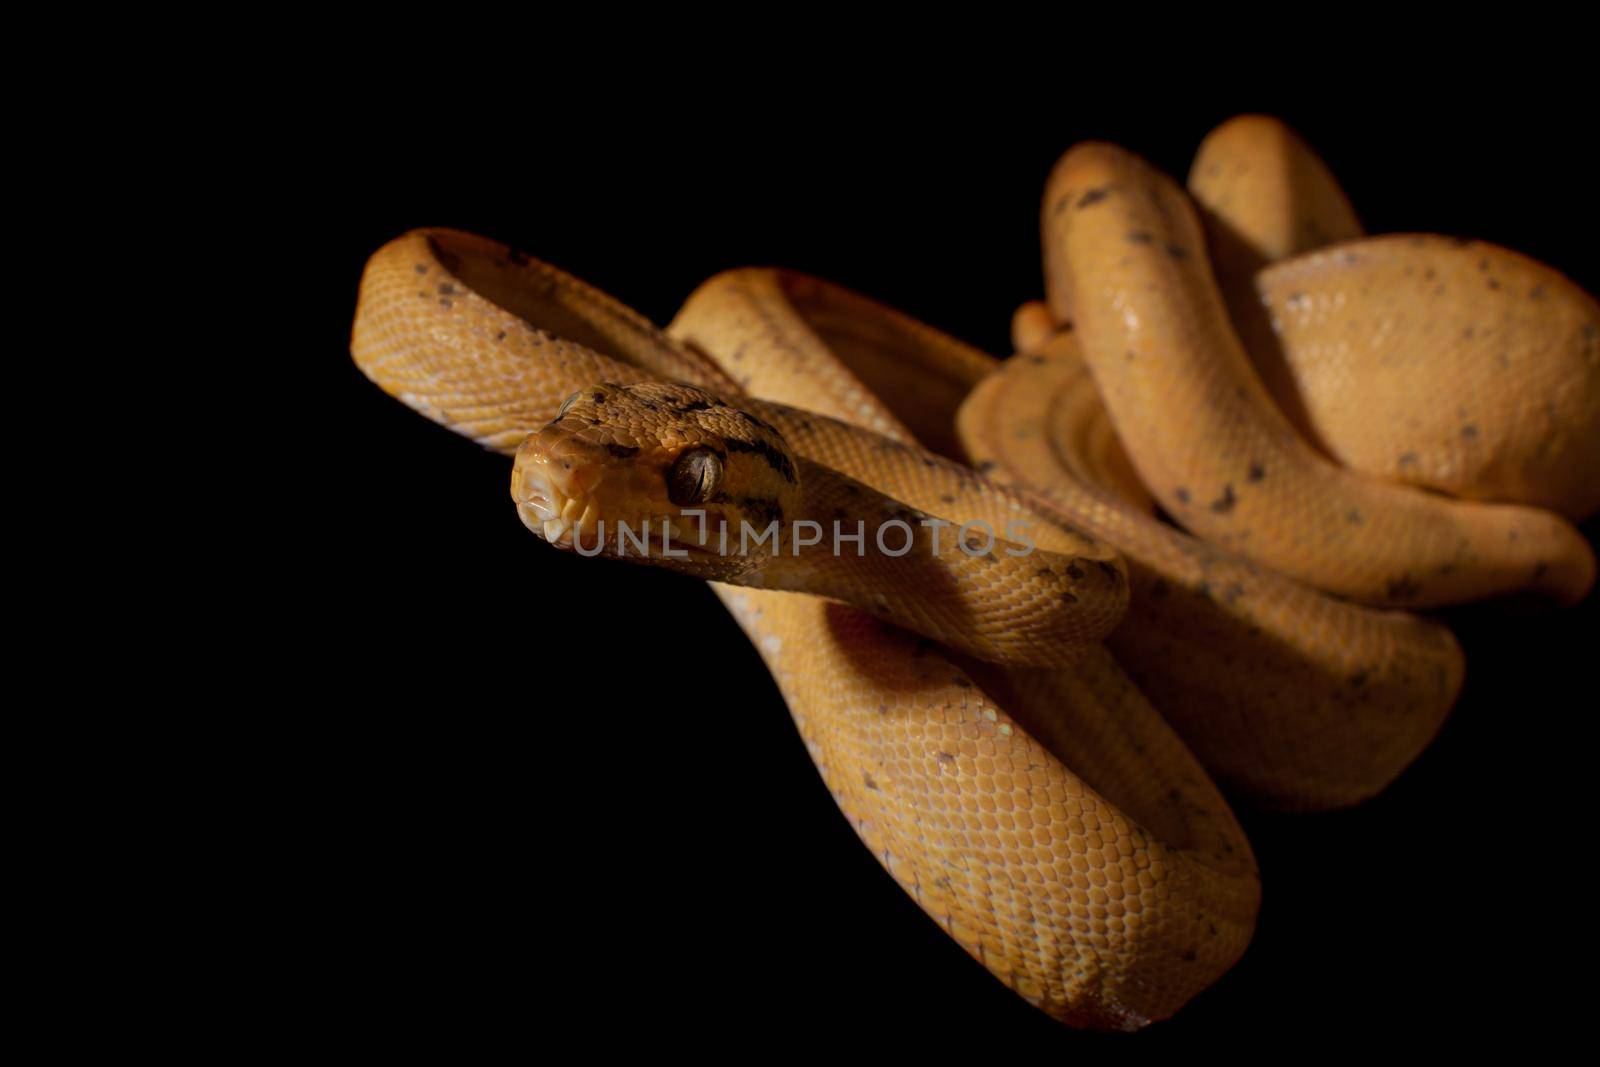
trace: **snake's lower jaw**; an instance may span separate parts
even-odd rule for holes
[[[514,480],[513,494],[521,521],[533,533],[552,545],[564,549],[572,549],[580,541],[586,554],[609,554],[606,538],[616,543],[618,525],[625,527],[637,538],[642,533],[646,549],[638,554],[647,559],[673,558],[666,551],[667,542],[660,541],[663,525],[673,553],[686,552],[696,555],[717,555],[714,535],[700,537],[695,525],[687,520],[659,518],[601,522],[599,509],[593,497],[587,494],[571,495],[548,478],[539,475],[536,468],[518,471]],[[662,547],[662,556],[656,556],[655,545]]]
[[[551,544],[564,548],[572,548],[574,536],[591,536],[595,526],[593,504],[584,505],[582,501],[574,499],[568,501],[559,511],[546,505],[518,504],[519,517],[527,528]]]

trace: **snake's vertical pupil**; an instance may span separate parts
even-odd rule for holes
[[[667,481],[669,499],[674,505],[683,506],[704,502],[714,494],[722,478],[723,466],[720,457],[709,448],[697,448],[680,455],[668,472]]]

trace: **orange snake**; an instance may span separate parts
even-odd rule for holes
[[[1062,235],[1051,261],[1055,314],[1076,327],[1059,333],[1036,309],[1018,320],[1032,354],[1003,365],[894,311],[818,280],[775,270],[719,274],[690,298],[666,335],[609,297],[538,261],[482,239],[445,231],[409,233],[375,253],[363,278],[351,352],[375,383],[423,413],[503,453],[522,447],[515,495],[528,518],[535,501],[528,472],[553,457],[608,454],[655,476],[676,469],[692,434],[665,419],[699,419],[719,401],[766,426],[739,440],[788,448],[802,486],[859,484],[885,503],[949,519],[1031,517],[1057,593],[1049,614],[1027,597],[1040,639],[1009,643],[1003,619],[962,610],[913,616],[914,596],[875,599],[899,578],[889,562],[874,582],[858,571],[827,587],[834,601],[765,588],[713,585],[765,659],[830,790],[873,855],[953,938],[1027,1000],[1073,1025],[1127,1029],[1169,1015],[1228,968],[1250,941],[1259,894],[1253,856],[1221,796],[1157,707],[1224,782],[1278,806],[1323,807],[1357,801],[1390,781],[1432,736],[1461,684],[1460,650],[1436,623],[1333,599],[1227,551],[1264,549],[1282,567],[1270,533],[1214,546],[1160,524],[1132,471],[1172,510],[1180,484],[1158,450],[1130,437],[1142,401],[1122,402],[1111,377],[1129,345],[1128,316],[1099,323],[1102,307],[1126,307],[1113,277],[1143,298],[1145,271],[1213,317],[1222,298],[1206,291],[1201,241],[1176,198],[1130,158],[1069,158],[1052,193],[1076,203],[1105,185],[1135,187],[1151,214],[1120,217],[1109,231]],[[1486,590],[1488,581],[1411,577],[1418,593],[1394,598],[1389,574],[1346,576],[1330,550],[1331,572],[1299,571],[1327,588],[1409,603]],[[1581,593],[1583,552],[1560,542],[1561,521],[1534,511],[1514,516],[1533,542],[1551,537],[1543,583]],[[1275,443],[1274,472],[1327,462],[1295,452],[1272,425],[1244,443]],[[1234,459],[1232,444],[1181,475],[1198,489]],[[547,429],[569,398],[592,448]],[[916,446],[918,440],[947,455],[964,445],[984,459],[991,479]],[[1202,322],[1193,308],[1154,306],[1140,322]],[[1364,483],[1354,505],[1404,527]],[[1259,396],[1218,424],[1233,434],[1266,404]],[[1095,643],[1121,612],[1132,583],[1132,616],[1105,648]],[[965,603],[979,595],[963,579],[937,594]],[[1179,242],[1189,255],[1181,276],[1161,274]],[[1084,624],[1057,648],[1047,638],[1077,618]],[[1236,518],[1261,514],[1236,490]],[[632,413],[614,425],[604,407],[618,403]],[[699,388],[652,392],[663,378]],[[1344,285],[1335,269],[1306,285]],[[1234,358],[1227,384],[1250,380]],[[964,649],[949,652],[901,627]],[[1115,207],[1111,192],[1089,206]]]

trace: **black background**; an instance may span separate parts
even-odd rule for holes
[[[1435,231],[1496,240],[1547,261],[1600,292],[1590,123],[1577,95],[1540,86],[1425,84],[1359,101],[1306,91],[1176,89],[1144,103],[1068,75],[983,94],[910,83],[860,95],[772,83],[747,69],[748,84],[706,75],[669,90],[660,70],[626,80],[625,99],[597,99],[588,81],[479,108],[469,81],[377,120],[359,101],[328,114],[290,191],[322,212],[306,363],[333,416],[315,462],[335,510],[316,517],[314,656],[322,698],[286,720],[283,740],[300,750],[287,786],[316,810],[293,871],[318,948],[306,967],[304,1006],[409,1047],[458,1051],[484,1041],[570,1038],[602,1049],[840,1050],[883,1042],[902,1052],[1024,1054],[1124,1047],[1159,1052],[1254,1044],[1287,1052],[1333,1042],[1547,1033],[1585,1008],[1592,948],[1589,751],[1572,741],[1592,710],[1597,601],[1557,614],[1483,604],[1449,613],[1468,652],[1467,689],[1441,737],[1389,791],[1354,811],[1290,818],[1238,807],[1263,869],[1264,898],[1256,940],[1237,967],[1175,1017],[1129,1039],[1072,1033],[1021,1002],[939,931],[866,853],[823,788],[757,655],[705,586],[661,572],[556,553],[524,531],[508,499],[509,463],[429,423],[366,383],[347,357],[348,328],[364,256],[411,226],[446,225],[487,233],[568,269],[663,323],[698,282],[721,268],[769,262],[815,272],[887,301],[999,355],[1012,309],[1041,292],[1036,213],[1047,168],[1076,139],[1115,139],[1181,177],[1200,138],[1239,110],[1273,110],[1301,130],[1336,170],[1371,231]]]

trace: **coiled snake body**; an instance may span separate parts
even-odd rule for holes
[[[1195,540],[1152,517],[1144,487],[1187,524],[1176,490],[1204,493],[1218,477],[1266,483],[1230,469],[1232,445],[1191,471],[1130,431],[1195,396],[1120,381],[1132,317],[1159,325],[1165,310],[1098,316],[1108,275],[1094,257],[1110,238],[1064,233],[1051,263],[1053,308],[1018,315],[1022,356],[1002,365],[928,327],[822,281],[779,271],[737,271],[715,277],[692,296],[666,334],[583,282],[493,242],[446,230],[399,237],[374,255],[363,277],[351,352],[375,383],[431,418],[516,458],[512,494],[528,527],[559,546],[619,555],[598,533],[606,520],[670,532],[683,554],[648,559],[708,579],[765,659],[828,786],[864,843],[932,918],[1020,996],[1073,1025],[1126,1030],[1169,1015],[1233,964],[1250,940],[1260,893],[1254,857],[1221,795],[1168,720],[1226,783],[1278,806],[1323,807],[1360,800],[1393,778],[1433,734],[1461,684],[1460,652],[1444,628],[1411,616],[1335,600],[1262,564],[1372,600],[1422,602],[1509,586],[1513,575],[1573,595],[1588,580],[1558,518],[1524,508],[1490,533],[1516,528],[1531,548],[1420,553],[1412,597],[1390,596],[1391,562],[1323,570],[1282,546],[1309,544],[1306,533],[1264,534],[1281,509],[1236,495],[1235,523],[1225,546]],[[1139,257],[1181,242],[1203,272],[1203,244],[1172,199],[1130,161],[1069,156],[1051,196],[1115,210],[1118,194],[1141,208],[1111,226]],[[785,524],[783,538],[749,556],[710,551],[719,531],[749,520]],[[862,546],[837,554],[803,545],[789,530],[798,518],[863,530]],[[1337,503],[1370,511],[1376,532],[1415,526],[1362,484]],[[1280,427],[1244,439],[1247,466],[1268,443],[1276,478],[1298,478]],[[882,551],[874,535],[893,520],[914,531],[904,555]],[[970,551],[955,529],[978,521],[1001,536]],[[984,464],[990,478],[948,458],[964,446]],[[1033,552],[1012,554],[1011,523],[1027,533]],[[952,524],[942,547],[931,540],[938,519]],[[1186,273],[1168,286],[1204,288]]]

